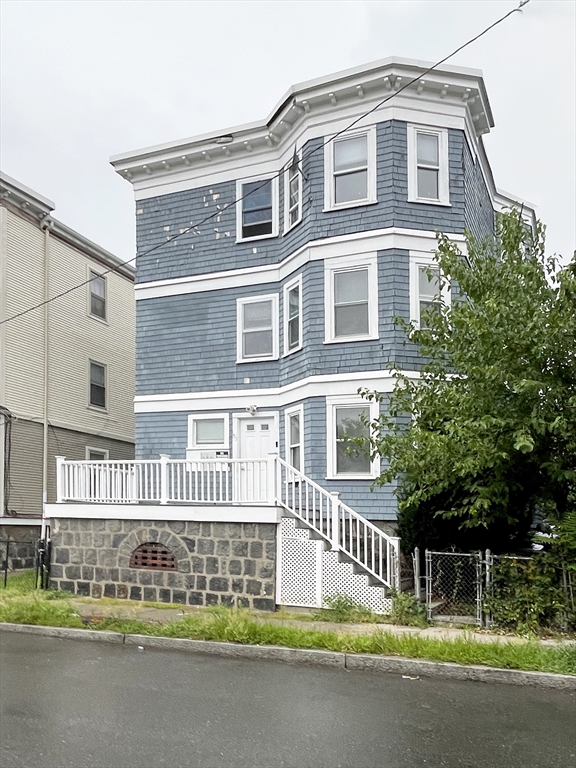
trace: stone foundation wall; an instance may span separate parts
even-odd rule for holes
[[[275,610],[276,525],[271,523],[170,522],[159,521],[54,519],[52,527],[51,587],[79,595],[99,598],[103,596],[143,601],[175,603],[203,606],[220,604],[266,610]],[[149,570],[129,567],[131,554],[138,545],[156,541],[170,549],[177,561],[178,571]]]

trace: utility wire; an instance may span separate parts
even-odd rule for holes
[[[137,259],[150,254],[169,243],[197,229],[201,226],[251,195],[257,192],[272,181],[281,177],[285,170],[284,166],[278,173],[266,180],[259,186],[246,193],[195,223],[147,250],[123,262],[77,284],[39,303],[0,321],[0,325],[10,322],[67,295],[97,279],[130,264]],[[500,24],[513,14],[521,10],[531,0],[521,0],[518,6],[511,10],[487,27],[481,32],[457,48],[452,52],[410,80],[353,121],[347,126],[306,154],[307,158],[319,151],[392,99],[476,41]],[[293,160],[288,161],[292,164]]]

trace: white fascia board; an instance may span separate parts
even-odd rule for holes
[[[149,520],[160,521],[194,521],[264,523],[278,523],[281,518],[281,512],[278,507],[271,505],[251,506],[237,505],[233,506],[201,505],[151,505],[137,504],[81,503],[66,502],[45,505],[46,518],[56,520],[61,518]]]
[[[432,231],[406,229],[402,228],[386,228],[386,229],[358,232],[333,238],[315,240],[298,249],[278,264],[232,270],[186,277],[141,283],[135,285],[135,299],[139,300],[203,292],[243,286],[252,286],[282,281],[309,261],[326,260],[342,256],[354,255],[392,249],[427,251],[435,250],[437,246],[436,234]],[[461,245],[465,243],[465,237],[461,234],[447,233],[451,240]]]
[[[0,515],[0,525],[17,526],[35,526],[40,527],[42,524],[42,518],[38,517],[36,518],[14,517]]]
[[[324,397],[328,395],[356,395],[359,388],[364,387],[382,392],[393,391],[397,378],[392,370],[363,371],[341,374],[328,374],[311,376],[284,386],[261,389],[245,389],[166,394],[135,396],[135,413],[186,412],[201,409],[207,411],[225,408],[242,410],[252,405],[257,405],[258,409],[283,407],[313,397]],[[416,371],[403,371],[406,376],[417,379],[421,375]]]

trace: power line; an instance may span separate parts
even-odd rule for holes
[[[251,195],[257,192],[272,181],[281,177],[285,170],[284,166],[277,174],[267,179],[259,186],[242,195],[223,207],[208,215],[198,222],[193,224],[147,250],[123,262],[77,284],[45,300],[22,311],[0,321],[0,325],[10,322],[67,295],[97,279],[130,264],[138,259],[149,254],[187,234],[201,226]],[[347,126],[306,154],[307,158],[319,151],[392,99],[476,41],[500,24],[513,14],[521,10],[531,0],[520,0],[519,5],[488,26],[481,32],[457,48],[451,53],[420,73],[354,120]]]

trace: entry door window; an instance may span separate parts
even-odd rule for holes
[[[269,453],[274,452],[277,446],[277,437],[275,433],[275,428],[274,419],[270,417],[257,417],[250,419],[240,419],[240,458],[245,459],[260,459],[267,458]]]

